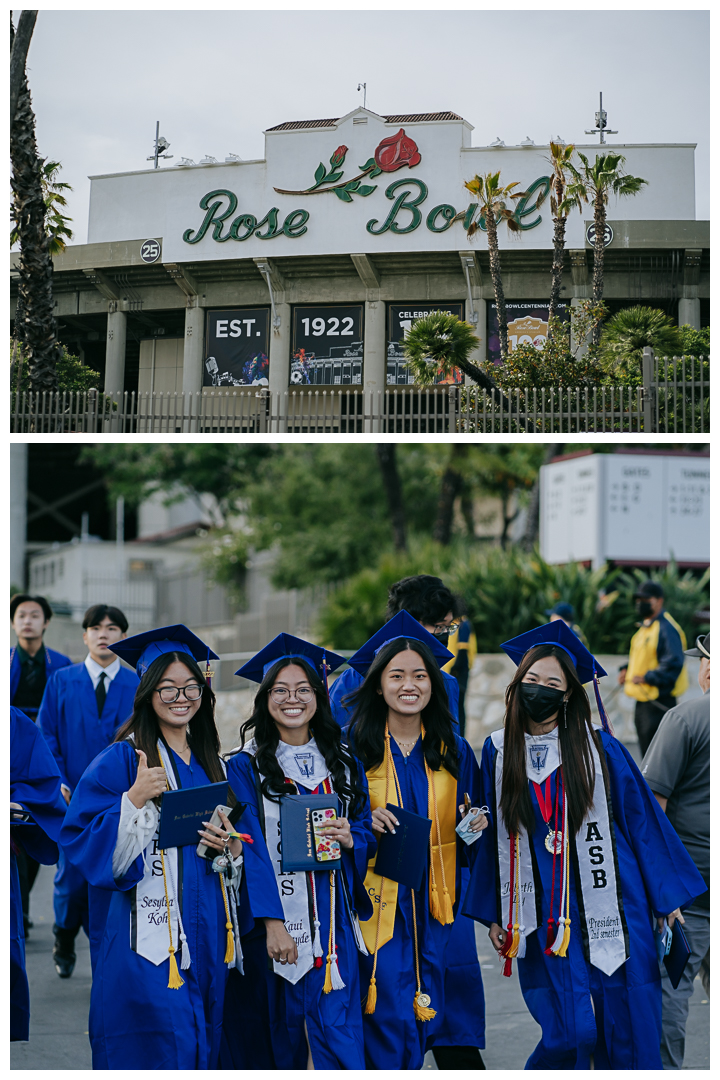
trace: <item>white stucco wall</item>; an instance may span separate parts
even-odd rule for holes
[[[468,241],[461,220],[439,234],[427,228],[428,212],[435,206],[448,203],[461,212],[473,201],[463,184],[477,173],[500,169],[502,182],[518,181],[523,188],[549,172],[546,147],[471,148],[471,127],[463,121],[390,124],[368,111],[366,125],[353,122],[364,110],[355,110],[331,129],[267,132],[265,160],[154,170],[92,177],[88,243],[155,238],[163,239],[162,261],[196,261],[347,252],[436,251],[467,249]],[[694,144],[678,145],[620,145],[613,147],[626,156],[626,171],[650,181],[639,196],[609,202],[608,218],[627,220],[694,220]],[[343,167],[343,182],[354,178],[382,140],[402,128],[416,143],[423,160],[415,166],[384,174],[362,183],[378,185],[373,193],[344,203],[331,192],[296,195],[279,194],[274,187],[304,191],[313,184],[315,171],[321,162],[328,168],[331,155],[340,144],[349,147]],[[260,222],[273,207],[280,209],[279,221],[300,207],[311,213],[302,237],[277,236],[265,241],[252,234],[247,240],[217,242],[209,233],[195,245],[183,241],[184,230],[197,230],[206,213],[198,207],[202,197],[215,189],[229,190],[237,196],[237,210],[223,223],[223,236],[235,215],[250,213]],[[384,193],[394,181],[422,180],[429,191],[419,208],[423,221],[412,233],[371,235],[365,225],[374,218],[382,225],[392,205]],[[550,248],[553,240],[548,203],[540,211],[542,223],[515,237],[501,229],[502,247]],[[569,248],[584,245],[584,219],[592,219],[592,209],[570,216],[566,241]],[[410,211],[402,210],[397,222],[402,228],[410,222]],[[481,231],[473,242],[480,249],[486,246],[486,237]],[[579,147],[594,161],[597,145]],[[413,199],[419,193],[415,184],[407,185]]]

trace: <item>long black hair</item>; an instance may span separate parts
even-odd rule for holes
[[[263,777],[261,787],[263,795],[270,800],[279,802],[282,795],[295,793],[295,785],[286,784],[284,775],[276,756],[276,752],[280,739],[279,730],[269,711],[268,702],[269,694],[281,670],[290,665],[297,665],[304,671],[308,683],[315,692],[316,710],[310,722],[310,730],[331,774],[334,791],[345,801],[350,816],[354,816],[362,809],[366,798],[360,778],[356,760],[342,741],[342,731],[333,716],[325,686],[313,665],[302,657],[285,657],[276,662],[267,672],[255,696],[253,714],[240,728],[241,748],[245,745],[248,737],[253,734],[257,748],[255,758],[259,770]]]
[[[169,666],[174,662],[181,662],[202,688],[202,694],[200,706],[189,721],[187,731],[188,743],[211,782],[225,782],[226,776],[220,758],[220,741],[214,718],[215,695],[195,660],[187,653],[181,651],[164,653],[153,661],[143,675],[135,695],[133,713],[117,732],[114,741],[119,742],[125,741],[132,733],[135,747],[146,754],[148,767],[160,767],[162,764],[157,746],[158,739],[164,741],[153,705],[153,695]]]
[[[518,689],[530,667],[539,659],[553,656],[560,664],[566,679],[569,696],[565,705],[561,704],[558,719],[558,731],[570,830],[576,836],[586,814],[593,805],[595,773],[590,743],[596,746],[606,780],[607,776],[602,747],[591,722],[591,711],[588,696],[567,653],[556,645],[543,644],[533,648],[524,656],[506,692],[506,711],[504,725],[504,756],[500,807],[505,824],[510,832],[517,832],[521,824],[531,835],[535,829],[535,818],[531,801],[526,769],[526,751],[525,734],[529,732],[530,716],[523,707]]]
[[[422,713],[422,722],[425,729],[423,751],[427,764],[435,772],[443,766],[457,779],[458,773],[458,751],[443,675],[429,647],[424,643],[414,639],[398,638],[382,647],[373,661],[361,686],[342,701],[353,710],[349,731],[353,746],[366,770],[377,766],[383,761],[385,745],[385,729],[388,707],[381,692],[381,678],[384,671],[395,656],[407,649],[417,653],[423,661],[431,682],[431,696]]]

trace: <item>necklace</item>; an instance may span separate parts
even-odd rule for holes
[[[544,791],[540,784],[532,782],[535,790],[542,817],[548,830],[548,834],[545,839],[545,846],[549,853],[554,855],[559,854],[562,848],[562,832],[557,829],[558,806],[559,800],[559,783],[556,788],[555,823],[554,831],[550,823],[552,811],[551,788],[551,777],[547,776]]]
[[[419,736],[418,736],[411,742],[402,742],[394,736],[393,737],[398,746],[400,747],[404,757],[408,758],[418,740]],[[409,747],[409,751],[408,749],[406,753],[402,748],[405,747]]]

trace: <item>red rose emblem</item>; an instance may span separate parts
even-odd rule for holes
[[[330,165],[334,168],[342,164],[348,149],[347,146],[340,145],[332,155],[330,159]]]
[[[375,151],[374,158],[377,167],[383,172],[390,172],[395,171],[406,165],[412,168],[422,160],[417,145],[413,140],[405,135],[404,129],[400,129],[398,133],[381,141]]]

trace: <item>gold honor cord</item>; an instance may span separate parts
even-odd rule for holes
[[[440,770],[438,776],[443,788],[443,816],[449,820],[443,823],[452,830],[452,844],[448,843],[448,855],[452,854],[452,878],[450,889],[446,878],[439,807],[436,792],[434,772],[429,768],[422,754],[428,783],[428,812],[436,831],[438,864],[443,887],[443,905],[440,904],[436,883],[435,852],[431,835],[429,839],[431,884],[430,899],[431,915],[444,925],[453,922],[453,907],[455,896],[455,850],[454,841],[456,780],[444,768]],[[374,942],[369,941],[365,928],[372,929],[372,919],[362,925],[366,943],[375,955],[365,1009],[366,1015],[375,1012],[377,997],[376,974],[386,882],[384,876],[380,880],[375,929]],[[415,893],[410,889],[413,918],[414,963],[417,987],[413,1005],[416,1018],[424,1022],[433,1018],[437,1014],[430,1006],[430,997],[422,991],[420,972]],[[390,800],[390,787],[391,775],[398,805],[403,808],[402,794],[391,750],[389,727],[386,720],[384,761],[385,769],[385,807]],[[387,880],[393,894],[387,905],[391,908],[393,924],[397,902],[397,883]],[[377,779],[379,770],[370,770],[368,778]],[[421,739],[425,738],[425,731],[421,724]],[[377,875],[369,870],[369,875],[376,879]],[[392,937],[392,930],[385,941]],[[373,884],[373,892],[378,891]]]

